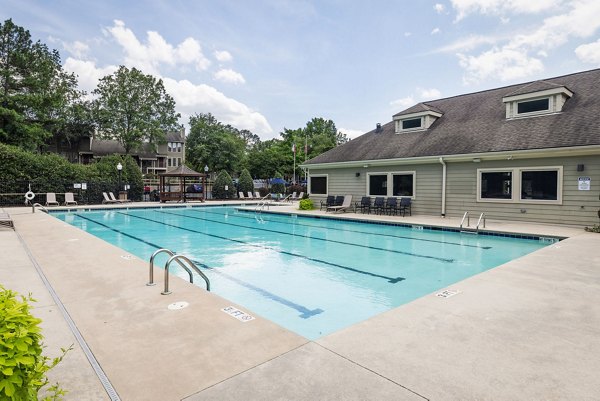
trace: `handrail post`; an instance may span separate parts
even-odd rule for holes
[[[205,281],[207,286],[207,291],[210,291],[210,282],[207,276],[203,273],[198,268],[192,261],[183,255],[172,255],[166,264],[165,267],[164,291],[160,293],[163,295],[168,295],[172,293],[169,289],[169,273],[168,275],[170,265],[173,261],[177,261],[188,273],[190,278],[190,283],[193,283],[193,276],[189,268],[184,266],[178,259],[181,259],[188,263]]]

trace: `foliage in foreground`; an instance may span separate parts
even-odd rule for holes
[[[29,302],[36,302],[31,296],[17,298],[17,293],[6,289],[0,285],[0,399],[13,401],[38,400],[38,392],[49,383],[46,373],[60,362],[70,349],[62,349],[62,355],[52,359],[42,355],[43,346],[42,341],[43,337],[39,326],[41,320],[31,316]],[[46,390],[51,394],[42,400],[60,400],[65,393],[56,383]]]
[[[585,227],[585,231],[589,232],[600,233],[600,224],[597,224],[591,227]]]

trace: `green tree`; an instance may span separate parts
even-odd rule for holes
[[[0,25],[0,141],[30,150],[38,149],[47,139],[70,127],[79,125],[81,114],[74,111],[86,104],[81,100],[84,93],[78,90],[76,77],[63,71],[59,55],[56,50],[50,50],[40,41],[32,42],[29,31],[16,25],[9,19]]]
[[[239,136],[239,132],[233,127],[220,123],[211,113],[206,114],[196,114],[190,117],[189,123],[190,127],[190,131],[186,143],[186,157],[194,169],[201,171],[206,164],[214,171],[225,170],[229,172],[235,172],[240,170],[245,158],[246,142]]]
[[[278,169],[286,165],[289,161],[289,150],[284,154],[282,142],[283,141],[276,139],[266,141],[256,144],[249,152],[248,150],[247,162],[248,169],[253,177],[260,178],[273,178]]]
[[[217,199],[226,199],[235,197],[236,190],[232,179],[230,175],[223,169],[218,175],[213,185],[213,197]]]
[[[239,191],[241,191],[245,194],[247,194],[247,192],[254,192],[254,185],[252,177],[247,169],[243,169],[240,175],[239,180]]]
[[[96,123],[97,123],[101,138],[118,140],[123,146],[127,154],[138,148],[145,142],[155,145],[165,142],[165,132],[177,130],[180,128],[177,122],[180,115],[175,112],[175,103],[172,97],[166,93],[162,80],[158,80],[151,75],[146,75],[135,68],[130,69],[121,65],[116,72],[101,79],[97,88],[93,93],[98,96],[93,105]]]
[[[273,193],[277,193],[284,194],[285,192],[285,185],[283,184],[273,184],[271,187],[271,192]],[[278,172],[276,172],[274,178],[283,178],[282,174],[281,174]]]

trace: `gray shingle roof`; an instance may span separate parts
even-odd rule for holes
[[[99,156],[103,156],[115,154],[125,154],[125,149],[118,141],[114,140],[105,140],[93,139],[91,146],[91,151],[94,155]],[[141,148],[131,152],[131,156],[137,156],[145,158],[155,158],[157,154],[153,148],[150,144],[143,144]]]
[[[556,89],[561,87],[564,85],[553,83],[554,82],[549,82],[545,80],[539,80],[519,87],[515,90],[511,92],[506,94],[505,96],[513,96],[530,93],[542,91],[550,89]]]
[[[304,164],[313,164],[420,157],[522,150],[600,145],[600,69],[547,79],[538,85],[538,81],[426,102],[444,114],[427,130],[395,134],[393,121],[382,125],[382,132],[371,131],[308,161]],[[507,120],[503,98],[529,86],[526,93],[537,87],[547,89],[546,83],[569,88],[575,94],[564,105],[562,113],[535,117]]]
[[[422,112],[433,111],[441,114],[443,112],[442,111],[433,106],[430,105],[426,103],[418,103],[418,104],[411,107],[407,109],[395,114],[394,117],[404,115]]]

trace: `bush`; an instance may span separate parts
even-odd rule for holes
[[[284,184],[273,184],[271,187],[271,192],[274,193],[281,193],[281,194],[285,193],[286,189]],[[274,178],[283,178],[283,176],[278,172],[276,172]]]
[[[213,187],[212,193],[214,198],[219,199],[227,199],[235,197],[236,190],[232,179],[230,175],[223,169],[218,175],[214,182]],[[228,189],[224,190],[227,185]]]
[[[291,193],[295,192],[298,194],[300,194],[300,192],[305,192],[306,194],[306,187],[296,184],[294,185],[290,185],[287,189],[287,193],[289,194],[293,194]]]
[[[585,231],[589,232],[600,233],[600,225],[595,225],[592,227],[585,227]]]
[[[41,320],[32,316],[29,311],[29,302],[35,301],[31,296],[27,297],[20,296],[21,300],[17,300],[17,294],[0,286],[0,400],[38,400],[38,391],[49,383],[45,373],[61,361],[68,350],[63,349],[60,357],[52,359],[42,355],[43,346],[41,342],[43,338],[39,325]],[[60,400],[65,393],[57,383],[47,389],[53,396],[48,396],[43,400]]]
[[[241,174],[239,178],[239,186],[238,190],[246,194],[249,192],[254,192],[254,185],[253,180],[248,170],[244,169]]]
[[[299,209],[302,210],[310,210],[314,209],[313,201],[311,199],[305,198],[299,201]]]

